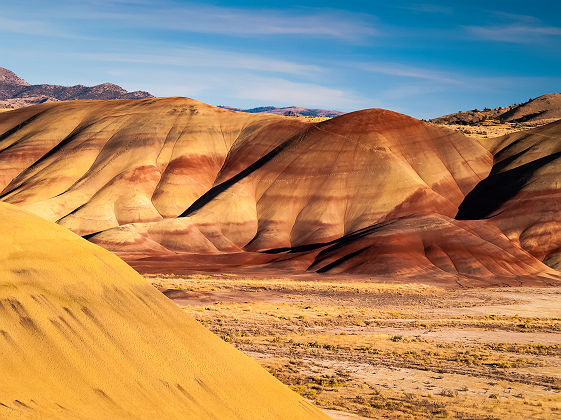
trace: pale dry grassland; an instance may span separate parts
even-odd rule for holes
[[[418,284],[392,284],[265,277],[253,278],[234,275],[197,274],[185,277],[147,276],[149,280],[191,315],[224,339],[251,356],[283,382],[321,407],[374,418],[459,418],[470,419],[561,418],[561,290],[529,288],[475,289],[451,291]]]
[[[314,123],[321,122],[331,119],[330,117],[325,117],[305,116],[282,116],[285,118],[297,119],[302,121]],[[272,115],[276,115],[278,114],[274,114]]]
[[[286,117],[289,118],[295,118],[314,123],[321,122],[331,119],[332,118],[327,117],[323,117],[305,116],[298,116],[296,117]]]
[[[556,119],[549,120],[542,120],[538,122],[514,123],[505,122],[503,123],[491,120],[475,125],[447,124],[433,124],[438,126],[443,127],[457,131],[471,137],[479,139],[499,137],[500,136],[533,128],[541,126],[551,122],[556,121]]]

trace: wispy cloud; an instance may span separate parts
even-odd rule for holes
[[[453,14],[453,8],[449,6],[445,6],[441,4],[427,3],[420,3],[401,7],[404,9],[416,12],[426,13],[443,14]]]
[[[544,26],[517,24],[507,24],[509,25],[486,26],[466,26],[465,28],[472,34],[481,39],[501,42],[516,43],[531,43],[543,39],[544,37],[557,36],[561,36],[561,27]]]
[[[540,23],[540,19],[534,16],[522,14],[511,13],[509,12],[492,10],[492,11],[488,12],[500,19],[504,19],[507,22],[511,22],[523,23],[533,25]]]
[[[168,70],[164,73],[157,72],[152,75],[151,79],[157,83],[144,85],[144,88],[157,96],[175,96],[180,95],[194,98],[217,105],[226,105],[248,107],[269,105],[284,106],[297,105],[314,108],[324,108],[339,109],[345,111],[354,110],[381,104],[374,103],[374,99],[362,97],[351,89],[343,89],[330,87],[315,83],[298,82],[280,77],[270,77],[259,75],[238,74],[234,75],[227,72],[207,74],[203,71],[192,70],[188,73],[179,76]]]
[[[515,14],[502,11],[491,11],[490,13],[503,22],[486,25],[475,25],[464,26],[464,29],[476,37],[480,39],[501,42],[526,44],[544,40],[550,37],[556,37],[561,36],[561,27],[544,25],[541,20],[534,16],[528,15]]]
[[[202,5],[192,3],[179,6],[169,3],[167,7],[150,7],[140,10],[136,7],[132,13],[125,8],[110,8],[105,12],[90,11],[87,18],[117,20],[124,26],[132,26],[191,32],[239,36],[260,35],[305,35],[313,37],[334,38],[349,41],[357,41],[377,34],[369,16],[358,13],[331,10],[305,9],[286,11],[275,9],[248,9]]]
[[[336,107],[341,107],[346,109],[355,107],[360,103],[362,105],[364,102],[348,91],[323,86],[311,83],[303,83],[295,82],[278,78],[258,78],[260,79],[246,80],[243,84],[236,88],[236,96],[265,103],[283,103],[289,105],[305,103],[309,106],[319,107],[323,106]]]
[[[375,16],[363,13],[325,8],[302,7],[279,9],[263,6],[248,8],[210,5],[193,2],[165,0],[85,0],[78,2],[71,0],[61,0],[58,8],[45,7],[40,0],[31,0],[26,15],[29,25],[23,20],[9,20],[10,8],[4,9],[2,21],[9,31],[39,34],[37,27],[44,33],[46,28],[45,22],[49,23],[49,33],[58,27],[73,27],[80,32],[80,21],[86,28],[95,25],[100,28],[108,25],[126,30],[132,28],[234,36],[241,37],[258,36],[305,36],[363,43],[367,39],[380,33],[374,25]],[[104,31],[100,31],[97,36],[102,37]]]
[[[39,20],[17,19],[2,17],[0,17],[0,27],[2,32],[7,32],[28,35],[50,36],[57,37],[67,37],[71,35],[50,24]]]
[[[371,62],[367,63],[353,63],[352,66],[364,71],[394,76],[417,79],[420,79],[450,84],[458,84],[462,83],[461,78],[451,73],[418,66],[409,66],[398,63],[378,62]]]
[[[323,72],[322,68],[314,65],[303,64],[256,55],[193,47],[186,47],[178,49],[168,49],[162,54],[155,54],[148,52],[141,54],[94,53],[80,54],[72,54],[76,57],[99,62],[150,64],[161,66],[173,66],[193,68],[201,67],[222,69],[226,68],[300,75]]]
[[[442,87],[434,84],[405,84],[392,87],[381,92],[380,93],[380,97],[387,101],[392,101],[401,99],[406,98],[410,98],[419,95],[424,95],[429,94],[442,89]]]

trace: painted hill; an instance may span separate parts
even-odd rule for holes
[[[394,219],[386,223],[372,226],[336,241],[324,248],[315,257],[309,269],[322,273],[343,273],[364,274],[375,273],[395,278],[405,279],[433,278],[445,285],[454,282],[462,286],[482,286],[512,284],[514,278],[521,284],[539,284],[537,277],[543,276],[543,280],[557,277],[553,270],[547,270],[541,263],[507,239],[499,229],[485,221],[458,221],[442,215],[428,214]]]
[[[499,123],[510,122],[510,123],[551,122],[551,121],[561,119],[561,93],[546,94],[522,104],[516,104],[511,106],[494,108],[495,109],[486,108],[482,110],[475,109],[470,111],[459,112],[436,118],[429,121],[438,124],[446,124],[477,125],[489,121],[494,120]]]
[[[4,68],[0,67],[0,107],[7,108],[17,108],[45,102],[86,99],[92,99],[96,100],[105,99],[135,99],[153,97],[147,92],[140,91],[128,92],[119,86],[111,83],[106,83],[90,87],[82,85],[70,86],[64,86],[43,84],[37,85],[31,85],[9,70]]]
[[[481,142],[494,154],[494,166],[489,176],[478,184],[461,205],[457,216],[461,219],[485,219],[497,226],[513,241],[519,244],[531,254],[551,267],[561,270],[561,219],[560,212],[561,206],[559,198],[561,187],[559,180],[561,172],[561,120],[545,126],[488,140]]]
[[[320,109],[313,109],[296,106],[286,107],[279,107],[269,106],[247,109],[243,109],[227,106],[218,106],[222,108],[240,112],[253,113],[264,113],[287,116],[303,116],[312,117],[333,118],[344,114],[343,112],[339,111]]]
[[[6,203],[0,203],[0,343],[2,374],[0,378],[0,418],[130,419],[199,419],[203,418],[236,419],[318,419],[327,417],[275,379],[251,359],[224,342],[190,318],[117,257],[58,226]]]
[[[46,104],[0,114],[0,200],[15,204],[62,225],[121,256],[140,270],[180,271],[260,266],[337,273],[341,272],[387,276],[402,273],[404,278],[440,279],[443,283],[487,284],[547,281],[557,274],[486,222],[459,222],[452,220],[467,196],[490,173],[494,155],[474,139],[404,115],[380,109],[362,110],[318,123],[270,115],[233,112],[184,98],[159,98],[134,101],[82,101]],[[400,245],[410,248],[409,259],[395,259]],[[380,248],[383,244],[394,243],[393,248]]]
[[[365,110],[316,124],[273,116],[235,113],[181,97],[127,102],[68,102],[14,111],[0,121],[0,131],[7,132],[0,155],[0,199],[28,209],[51,221],[56,221],[81,235],[88,235],[123,225],[163,221],[161,228],[170,230],[165,237],[170,251],[223,252],[242,249],[259,251],[272,248],[298,246],[320,241],[327,241],[387,219],[422,212],[432,211],[452,217],[465,196],[487,173],[491,164],[491,155],[476,142],[403,115],[383,110]],[[173,233],[180,225],[198,232],[199,240],[178,237],[176,245]]]

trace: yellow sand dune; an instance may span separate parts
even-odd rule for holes
[[[0,204],[0,418],[117,419],[123,418],[146,419],[224,419],[325,418],[321,412],[276,380],[251,359],[222,341],[186,315],[126,264],[109,252],[84,240],[66,229],[5,203]]]

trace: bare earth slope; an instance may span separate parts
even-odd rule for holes
[[[5,418],[125,419],[278,418],[325,418],[323,414],[272,377],[252,360],[221,340],[190,318],[117,257],[62,228],[8,204],[0,203],[0,367],[0,417]]]
[[[43,105],[10,112],[13,117],[0,120],[0,131],[5,131],[0,160],[0,184],[3,200],[25,207],[49,220],[56,221],[82,235],[133,222],[145,222],[177,217],[212,186],[232,146],[248,137],[253,141],[256,131],[264,126],[270,126],[271,135],[266,139],[274,144],[300,130],[305,125],[294,120],[277,127],[280,117],[259,117],[222,110],[195,101],[171,98],[130,101],[82,101]],[[240,165],[252,163],[241,161]]]
[[[561,117],[561,93],[550,93],[539,97],[511,109],[500,116],[504,121],[513,122],[530,122],[534,121],[560,119]]]
[[[517,242],[530,253],[550,266],[557,269],[561,269],[561,191],[559,180],[561,173],[561,122],[558,121],[539,128],[482,141],[485,146],[494,154],[494,164],[490,176],[479,184],[467,197],[460,207],[458,219],[473,219],[486,218],[501,229],[511,240]]]
[[[514,245],[495,227],[484,221],[462,222],[439,215],[420,215],[397,219],[385,224],[373,226],[335,242],[321,251],[315,258],[309,270],[332,273],[350,273],[361,274],[376,273],[404,281],[408,279],[439,279],[442,284],[455,282],[461,286],[486,286],[544,284],[556,284],[559,277],[554,270],[550,270],[526,252]]]
[[[551,275],[552,271],[503,237],[500,231],[489,226],[498,237],[489,238],[484,224],[451,221],[467,194],[487,176],[492,166],[492,154],[475,140],[395,112],[378,109],[359,111],[316,124],[277,116],[240,113],[214,107],[186,98],[162,98],[133,101],[80,101],[36,106],[0,114],[0,199],[25,208],[49,220],[54,221],[118,254],[142,270],[156,261],[160,271],[245,266],[275,263],[293,269],[385,275],[395,269],[408,277],[434,275],[455,283],[457,276],[486,278],[499,275],[517,282],[518,276]],[[417,237],[419,253],[395,266],[393,262],[373,263],[369,251],[336,268],[313,259],[322,247],[340,241],[347,244],[357,232],[367,231],[371,250],[379,247],[381,225],[399,218],[408,218],[400,242]],[[460,263],[444,263],[434,253],[441,248],[450,260],[467,260]],[[289,264],[284,253],[298,255]],[[527,263],[518,264],[514,261],[521,255]],[[427,229],[440,233],[426,237]],[[302,249],[314,249],[316,253],[302,253]],[[512,270],[498,268],[513,263]],[[484,256],[479,250],[481,246],[489,252]]]
[[[431,122],[438,124],[450,124],[477,125],[487,121],[491,121],[496,120],[497,123],[529,123],[552,122],[550,121],[561,119],[561,93],[556,92],[543,95],[523,103],[504,107],[500,107],[492,109],[488,108],[481,110],[462,111],[455,113],[432,119]]]

